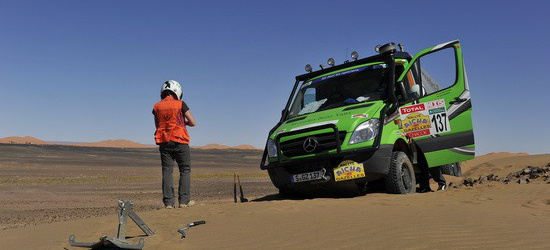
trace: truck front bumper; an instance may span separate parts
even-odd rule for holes
[[[351,160],[363,164],[365,171],[365,177],[347,181],[338,182],[338,183],[365,182],[379,179],[387,175],[393,149],[393,145],[381,145],[377,148],[370,148],[350,150],[344,150],[339,153],[288,161],[270,163],[261,168],[267,170],[274,185],[279,189],[291,186],[305,186],[320,185],[335,184],[333,169],[339,165],[342,161]],[[330,177],[328,181],[324,180],[299,183],[291,183],[292,175],[297,174],[320,170],[324,168]]]

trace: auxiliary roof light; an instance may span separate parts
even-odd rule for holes
[[[397,46],[395,43],[391,42],[383,45],[378,45],[375,47],[375,51],[381,54],[388,53],[392,53],[396,51],[397,47]]]
[[[351,58],[354,60],[357,60],[359,56],[358,52],[357,51],[353,51],[351,54]]]
[[[327,64],[331,66],[331,67],[335,65],[335,60],[333,58],[329,58],[327,62]]]
[[[320,64],[319,67],[323,70],[324,69],[324,65],[322,64]]]
[[[311,73],[313,69],[311,65],[310,64],[306,64],[305,69],[307,72]]]

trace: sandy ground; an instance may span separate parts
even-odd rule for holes
[[[156,150],[105,151],[101,149],[74,151],[73,147],[47,148],[6,146],[0,148],[0,214],[0,223],[6,230],[0,231],[0,249],[81,249],[68,246],[67,238],[74,233],[78,241],[94,241],[103,235],[114,235],[116,231],[116,198],[132,199],[140,216],[155,231],[155,235],[145,238],[145,249],[332,249],[336,248],[387,249],[426,249],[431,248],[454,249],[550,249],[550,184],[539,178],[528,184],[508,184],[489,182],[480,185],[424,194],[396,195],[374,193],[352,198],[323,198],[299,200],[284,200],[279,198],[266,176],[256,166],[259,156],[257,151],[194,151],[193,194],[198,201],[196,206],[184,209],[156,210],[160,205],[160,175]],[[507,174],[530,165],[545,166],[550,160],[550,155],[529,156],[512,154],[499,154],[480,157],[463,165],[463,171],[470,177],[500,171]],[[232,172],[242,172],[246,194],[253,202],[238,204],[232,203]],[[191,228],[186,239],[180,241],[177,229],[192,221],[206,220],[207,224]],[[129,225],[130,241],[136,242],[144,234],[134,225]],[[57,155],[60,151],[70,151],[65,155]],[[455,181],[459,178],[448,178]]]

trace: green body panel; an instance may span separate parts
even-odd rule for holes
[[[472,159],[472,156],[457,153],[450,150],[439,150],[437,151],[429,152],[424,154],[428,160],[428,162],[429,166],[433,167],[434,166],[440,166],[445,164],[449,164],[447,159],[453,159],[453,162],[460,162]],[[469,145],[469,147],[474,147],[474,145]]]
[[[381,145],[387,144],[392,145],[394,145],[397,140],[401,139],[405,141],[406,143],[407,139],[404,134],[402,130],[403,129],[400,129],[398,125],[393,122],[388,122],[390,123],[385,124],[383,128],[381,141],[380,142]]]
[[[455,53],[456,73],[456,77],[454,85],[450,87],[430,94],[419,99],[418,102],[420,103],[444,99],[447,110],[451,107],[450,101],[453,101],[466,91],[470,91],[466,87],[466,82],[467,80],[464,71],[463,57],[460,44],[457,41],[453,46]],[[472,159],[476,156],[472,154],[468,155],[452,152],[448,150],[439,150],[431,152],[424,153],[430,167],[433,167]],[[471,117],[472,113],[472,109],[470,107],[469,109],[450,120],[449,119],[451,131],[439,134],[439,136],[445,136],[464,132],[473,131],[473,126]],[[435,46],[426,49],[416,54],[398,79],[398,81],[402,81],[409,69],[413,66],[414,62],[424,56],[429,56],[430,53],[437,53],[437,51],[433,52],[431,51]],[[429,140],[431,136],[424,136],[413,139],[414,141]]]
[[[359,105],[363,105],[367,103],[362,103],[326,110],[305,115],[306,119],[292,122],[293,119],[288,120],[279,127],[270,137],[270,139],[275,140],[276,136],[281,133],[288,132],[305,128],[307,126],[317,126],[329,123],[335,124],[339,131],[347,131],[346,136],[341,147],[342,150],[347,150],[373,146],[374,140],[372,140],[351,145],[347,143],[356,127],[367,120],[380,117],[380,111],[386,104],[380,101],[367,102],[372,105],[368,107],[355,109],[347,111],[342,111],[344,109]],[[280,138],[280,142],[283,142],[301,137],[325,133],[334,132],[333,128],[314,131]],[[334,153],[337,151],[335,150],[315,154],[306,155],[294,157],[282,157],[283,160],[298,159]],[[351,117],[356,114],[366,114],[367,118],[353,118]],[[276,158],[269,158],[270,162],[274,162]]]

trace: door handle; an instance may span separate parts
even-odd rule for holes
[[[455,100],[450,102],[451,106],[452,105],[456,103],[461,103],[467,101],[467,99],[461,98],[456,98]]]

